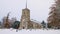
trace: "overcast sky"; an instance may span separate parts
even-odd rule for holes
[[[37,20],[37,21],[41,22],[43,20],[47,21],[48,14],[50,11],[50,9],[49,9],[53,3],[55,1],[53,0],[28,0],[27,4],[28,8],[29,10],[30,8],[30,15],[31,19]],[[9,18],[16,17],[18,21],[19,20],[21,19],[22,9],[24,9],[26,4],[26,0],[0,0],[0,20],[5,16],[6,16],[8,12],[11,12]]]

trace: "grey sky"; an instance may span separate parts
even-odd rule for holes
[[[55,0],[28,0],[27,5],[28,3],[28,7],[30,10],[30,11],[31,16],[30,14],[31,18],[32,19],[42,22],[40,21],[45,20],[46,21],[48,16],[49,10],[50,12],[49,8],[54,1]],[[0,0],[0,20],[5,16],[6,16],[8,12],[12,12],[10,14],[10,18],[15,17],[19,20],[20,20],[21,16],[22,9],[24,9],[25,8],[26,0]]]

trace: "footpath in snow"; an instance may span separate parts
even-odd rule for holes
[[[31,30],[27,29],[29,30],[22,29],[24,30],[18,30],[18,32],[16,32],[15,28],[14,30],[10,29],[0,29],[0,34],[60,34],[60,30],[54,30],[52,29],[48,30],[44,29],[46,30],[41,29],[37,29],[35,30],[33,29]]]

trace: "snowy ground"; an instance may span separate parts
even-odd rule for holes
[[[48,30],[44,29],[46,30],[39,29],[33,30],[35,29],[31,30],[27,30],[23,29],[24,30],[18,30],[18,32],[16,32],[15,28],[14,30],[10,29],[0,29],[0,34],[60,34],[60,30],[54,30],[53,29],[51,30],[52,29]]]

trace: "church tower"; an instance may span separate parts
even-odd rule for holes
[[[28,29],[30,21],[30,11],[27,7],[27,0],[26,1],[26,5],[25,9],[22,9],[22,14],[21,18],[20,29]]]

